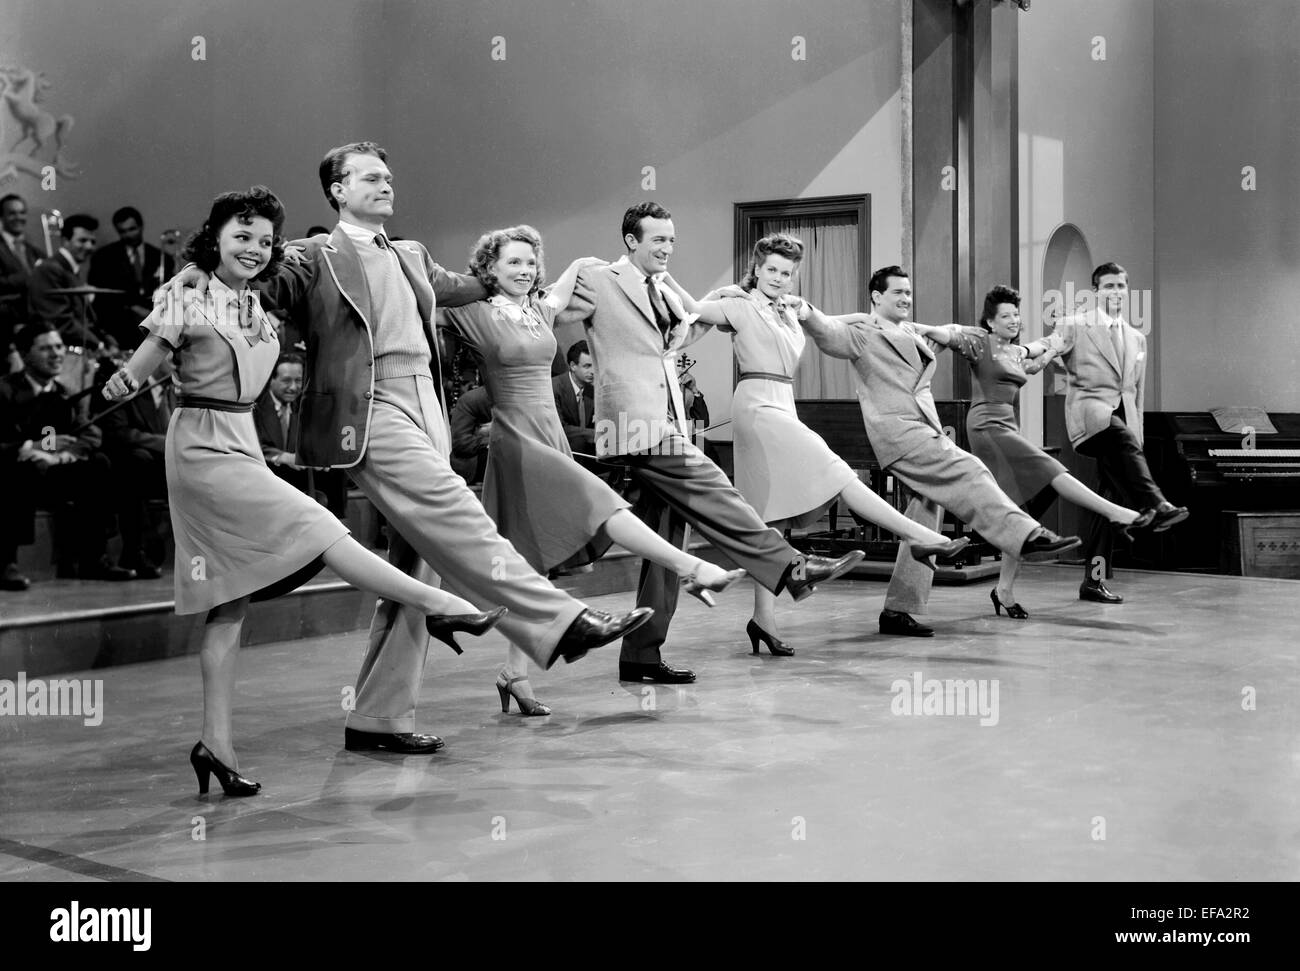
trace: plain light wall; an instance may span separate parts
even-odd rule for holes
[[[1269,411],[1300,412],[1300,354],[1297,350],[1300,296],[1300,70],[1300,4],[1292,0],[1255,0],[1247,4],[1225,4],[1204,0],[1156,0],[1155,149],[1156,266],[1162,341],[1159,363],[1165,410],[1205,411],[1216,406],[1253,405]],[[1258,189],[1245,192],[1243,168],[1253,166]]]
[[[1026,340],[1043,335],[1043,259],[1051,232],[1063,222],[1074,223],[1084,234],[1096,263],[1111,259],[1126,266],[1134,289],[1154,289],[1153,121],[1155,109],[1153,82],[1154,10],[1152,0],[1090,0],[1086,3],[1040,3],[1021,15],[1019,44],[1020,218],[1022,316]],[[1042,424],[1042,376],[1035,376],[1021,396],[1022,424],[1035,440],[1040,440]],[[1148,363],[1146,408],[1159,410],[1160,390],[1155,365]],[[1158,360],[1163,350],[1157,316],[1154,334],[1148,334],[1150,361]],[[1093,59],[1104,49],[1105,60]]]

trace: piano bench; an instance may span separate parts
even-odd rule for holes
[[[1224,574],[1254,577],[1300,579],[1300,510],[1274,511],[1239,511],[1225,510],[1224,515],[1224,537],[1221,570]]]

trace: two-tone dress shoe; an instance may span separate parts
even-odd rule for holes
[[[1060,553],[1080,545],[1081,541],[1078,536],[1062,537],[1041,526],[1030,533],[1024,542],[1019,554],[1020,559],[1029,562],[1046,561],[1056,559]]]
[[[788,565],[778,588],[788,591],[795,601],[800,601],[813,593],[817,584],[835,579],[849,571],[865,558],[865,552],[858,550],[854,550],[836,559],[812,555],[800,555]]]

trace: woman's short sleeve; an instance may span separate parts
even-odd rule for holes
[[[152,312],[138,326],[148,336],[154,337],[165,343],[174,350],[179,350],[184,345],[188,328],[188,310],[194,303],[196,299],[193,291],[188,289],[183,292],[183,297],[178,301],[170,291],[161,306],[155,306]]]

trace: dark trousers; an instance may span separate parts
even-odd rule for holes
[[[162,540],[149,522],[147,508],[150,499],[167,498],[164,453],[140,447],[120,450],[113,455],[114,476],[120,490],[118,516],[122,539],[121,566],[133,567],[148,559],[157,565],[162,558],[163,546]]]
[[[30,462],[15,462],[3,471],[9,500],[0,510],[0,565],[16,562],[16,547],[34,542],[34,515],[38,507],[54,512],[53,535],[56,560],[61,568],[94,566],[106,552],[107,537],[113,518],[116,490],[112,488],[112,464],[104,453],[92,453],[87,459],[63,464],[42,467]]]
[[[632,511],[671,544],[682,549],[688,524],[696,528],[718,551],[768,589],[777,593],[788,565],[800,555],[778,532],[764,523],[716,465],[678,434],[669,434],[653,454],[628,455],[613,459],[628,467],[637,494]],[[642,565],[637,594],[637,605],[655,609],[654,618],[623,639],[621,661],[657,665],[677,603],[680,578],[672,571],[646,560]]]
[[[1164,502],[1165,498],[1152,477],[1140,444],[1124,420],[1122,404],[1113,414],[1108,427],[1075,446],[1076,453],[1096,459],[1099,479],[1099,494],[1111,501],[1140,511]],[[1095,579],[1096,568],[1101,567],[1107,580],[1113,576],[1112,535],[1109,523],[1105,518],[1085,510],[1084,565],[1085,579]]]

